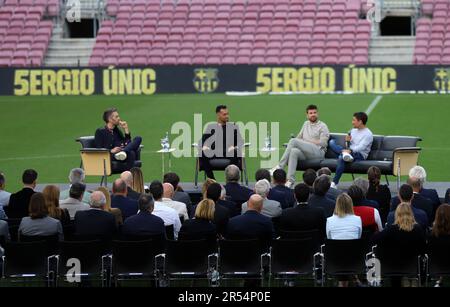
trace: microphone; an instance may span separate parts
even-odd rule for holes
[[[346,141],[345,143],[346,149],[349,149],[350,147],[350,141]],[[351,136],[351,131],[350,131],[346,134],[349,136]]]

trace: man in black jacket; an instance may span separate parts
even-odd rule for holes
[[[216,107],[217,123],[208,125],[202,136],[201,142],[199,145],[199,157],[201,165],[204,170],[207,177],[213,179],[215,179],[212,168],[210,163],[210,159],[215,158],[226,158],[230,160],[230,164],[239,165],[239,160],[242,156],[243,140],[237,125],[229,122],[229,113],[227,107],[224,105],[220,105]]]
[[[137,153],[143,138],[138,136],[131,140],[131,136],[127,122],[121,120],[116,108],[108,108],[103,114],[103,119],[106,124],[105,126],[96,130],[95,137],[95,146],[98,148],[104,148],[109,149],[113,159],[120,161],[126,161],[127,167],[128,170],[132,168],[137,157]]]
[[[116,233],[117,229],[114,215],[103,210],[106,203],[105,197],[103,193],[95,190],[91,195],[90,204],[91,210],[77,211],[74,222],[76,236],[92,239],[111,240]]]
[[[270,190],[272,191],[276,191],[284,195],[285,201],[285,205],[284,207],[282,202],[282,209],[293,207],[295,205],[296,201],[294,197],[294,193],[293,190],[285,186],[285,185],[287,181],[287,176],[286,172],[282,169],[278,169],[273,172],[273,181],[274,187]]]
[[[323,208],[309,206],[308,201],[310,189],[309,186],[303,183],[295,185],[294,191],[297,204],[295,207],[283,210],[280,221],[280,229],[288,231],[299,231],[318,230],[323,238],[325,237],[326,221],[325,214]]]
[[[333,215],[335,207],[335,201],[330,199],[325,195],[330,188],[331,184],[331,180],[330,176],[324,175],[320,175],[322,176],[317,177],[314,182],[313,187],[314,193],[310,197],[308,202],[311,207],[315,207],[323,209],[327,218]]]
[[[23,189],[13,194],[11,194],[8,206],[4,208],[9,219],[10,218],[22,218],[29,215],[29,205],[31,197],[35,192],[34,190],[36,186],[37,180],[38,175],[36,171],[32,169],[26,169],[22,175]]]

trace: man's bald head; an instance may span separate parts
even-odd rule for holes
[[[168,198],[172,199],[173,195],[174,195],[174,188],[172,184],[168,183],[163,183],[163,196],[164,198]]]
[[[258,212],[261,212],[263,207],[263,197],[257,194],[254,194],[249,198],[248,203],[248,210],[254,210]]]
[[[90,199],[90,206],[93,208],[104,209],[104,207],[106,204],[106,198],[104,194],[100,191],[95,191],[91,194]]]
[[[127,194],[127,186],[125,182],[121,179],[116,179],[113,184],[112,190],[114,195],[122,195],[126,196]]]
[[[126,171],[121,174],[120,179],[121,179],[125,182],[128,187],[132,187],[133,183],[133,176],[131,172],[130,171]]]

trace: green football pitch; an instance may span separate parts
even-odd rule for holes
[[[321,119],[328,124],[331,132],[345,132],[350,129],[353,112],[366,110],[378,95],[265,95],[240,97],[221,94],[160,94],[152,96],[143,96],[35,97],[0,97],[0,123],[2,128],[0,138],[0,170],[4,172],[7,178],[7,189],[13,191],[20,187],[20,175],[25,168],[34,168],[39,172],[39,183],[63,183],[67,181],[68,171],[73,167],[79,166],[80,160],[79,151],[80,145],[74,141],[79,136],[92,135],[96,128],[103,125],[101,116],[104,109],[113,106],[118,107],[121,118],[128,122],[132,135],[142,135],[144,147],[142,154],[144,178],[147,183],[154,179],[161,179],[161,155],[155,152],[160,149],[160,140],[175,122],[182,121],[193,124],[195,113],[202,114],[204,124],[215,119],[215,105],[226,104],[230,111],[230,120],[246,122],[279,122],[280,131],[279,135],[280,143],[286,142],[292,133],[297,134],[305,118],[304,114],[305,106],[312,103],[318,105]],[[423,148],[419,162],[428,170],[428,181],[449,181],[450,169],[450,126],[448,121],[450,114],[450,98],[445,95],[424,95],[393,94],[384,96],[370,114],[368,125],[374,134],[387,135],[404,135],[419,136],[424,140],[418,144]],[[172,169],[180,175],[182,181],[193,181],[195,158],[172,158]],[[253,182],[253,175],[260,165],[261,157],[248,158],[249,177]],[[90,182],[99,182],[99,177],[86,180]],[[218,173],[218,179],[223,180],[223,175]],[[350,179],[347,174],[342,180],[346,181]],[[263,144],[252,144],[259,147]],[[302,178],[297,173],[297,179]]]

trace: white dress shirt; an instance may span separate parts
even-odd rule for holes
[[[152,213],[156,216],[160,217],[164,222],[165,226],[173,225],[174,229],[174,237],[177,238],[179,230],[181,229],[181,222],[178,214],[176,210],[171,208],[166,205],[161,201],[155,201],[154,205],[154,209]]]
[[[189,219],[189,216],[188,216],[186,204],[183,203],[178,201],[175,201],[169,198],[162,198],[162,203],[171,208],[175,210],[176,210],[180,217],[183,217],[185,221],[186,220]]]

